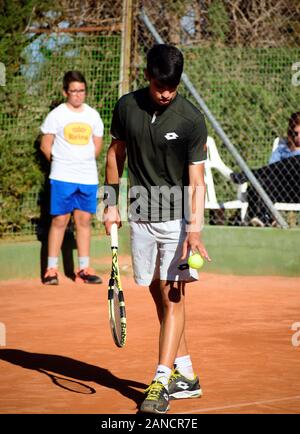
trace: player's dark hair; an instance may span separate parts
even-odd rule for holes
[[[66,72],[63,78],[63,90],[66,92],[68,92],[70,83],[74,82],[78,82],[86,84],[85,85],[86,91],[87,89],[87,84],[84,75],[79,71],[73,70],[75,71],[70,71]]]
[[[181,51],[173,45],[163,44],[157,44],[150,49],[147,54],[147,71],[150,78],[155,79],[162,84],[169,86],[177,86],[180,81],[181,75],[183,71],[184,60]]]
[[[288,137],[288,146],[291,148],[293,146],[295,137],[295,133],[294,131],[295,127],[299,126],[300,124],[300,112],[294,112],[290,117],[288,125],[288,129],[287,133]]]

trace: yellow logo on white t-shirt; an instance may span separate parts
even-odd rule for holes
[[[85,123],[73,123],[66,125],[64,128],[64,137],[67,142],[74,145],[87,145],[89,142],[92,133],[92,129],[91,126]]]

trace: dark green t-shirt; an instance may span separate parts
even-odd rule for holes
[[[126,142],[131,201],[130,217],[144,221],[165,221],[182,217],[183,207],[183,187],[188,185],[188,165],[206,160],[206,151],[207,131],[204,116],[196,107],[178,93],[175,98],[166,108],[155,105],[151,98],[148,87],[125,95],[117,103],[114,110],[111,128],[111,133],[113,138]]]

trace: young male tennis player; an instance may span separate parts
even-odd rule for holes
[[[183,69],[183,55],[176,47],[164,44],[153,45],[147,55],[147,67],[145,73],[150,86],[123,96],[117,103],[114,110],[111,128],[112,142],[107,153],[105,198],[107,206],[104,216],[106,231],[110,233],[111,224],[115,222],[120,226],[120,217],[116,200],[119,181],[127,154],[130,186],[131,205],[129,211],[132,257],[135,281],[141,285],[149,286],[157,311],[160,324],[158,365],[152,382],[145,392],[146,396],[139,411],[150,413],[164,413],[169,409],[169,399],[200,397],[202,393],[198,378],[194,373],[185,338],[185,283],[197,280],[197,272],[191,269],[179,270],[178,265],[186,259],[190,252],[199,252],[205,259],[210,260],[200,236],[203,208],[197,210],[197,201],[203,204],[205,193],[204,173],[207,133],[204,116],[189,102],[176,92]],[[188,217],[186,216],[184,203],[190,203]]]

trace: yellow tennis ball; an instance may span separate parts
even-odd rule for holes
[[[195,253],[189,257],[187,262],[188,262],[189,267],[195,269],[199,269],[203,266],[204,262],[204,261],[202,257],[199,253]]]

